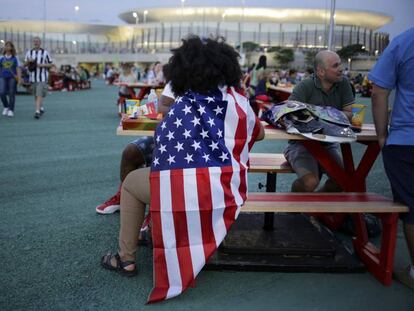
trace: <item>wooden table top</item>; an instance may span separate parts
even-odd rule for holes
[[[117,86],[123,86],[135,88],[143,88],[147,87],[152,88],[162,88],[165,86],[162,84],[151,84],[142,82],[132,83],[115,82],[114,85]]]
[[[290,134],[283,130],[277,129],[271,126],[266,124],[268,123],[262,122],[265,128],[265,140],[303,140],[308,139],[300,135]],[[376,141],[377,137],[374,125],[372,124],[364,124],[360,133],[356,133],[357,135],[357,141]],[[155,131],[151,130],[124,130],[120,124],[115,132],[119,136],[153,136]]]

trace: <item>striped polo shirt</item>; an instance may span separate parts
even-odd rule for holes
[[[33,49],[27,52],[25,58],[25,62],[29,60],[30,59],[36,59],[37,64],[48,64],[52,63],[52,60],[47,50],[41,48],[37,50]],[[48,82],[48,73],[49,69],[47,68],[42,68],[36,67],[36,70],[32,72],[29,72],[30,76],[30,81],[33,82]]]

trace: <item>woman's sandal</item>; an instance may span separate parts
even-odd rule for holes
[[[135,266],[135,261],[122,261],[118,253],[119,252],[115,253],[109,253],[105,255],[101,258],[101,264],[103,268],[110,270],[116,271],[125,276],[131,277],[137,275],[137,271],[135,267],[133,270],[130,270],[124,269],[128,266],[134,264]],[[115,267],[112,263],[112,259],[115,259],[116,263]]]

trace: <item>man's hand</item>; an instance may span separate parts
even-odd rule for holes
[[[349,121],[351,122],[352,118],[352,104],[348,105],[344,107],[343,108],[342,112],[346,115]]]

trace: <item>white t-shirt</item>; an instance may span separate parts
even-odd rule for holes
[[[170,82],[168,82],[165,86],[163,90],[162,95],[170,98],[175,99],[175,96],[173,92],[172,91]]]

